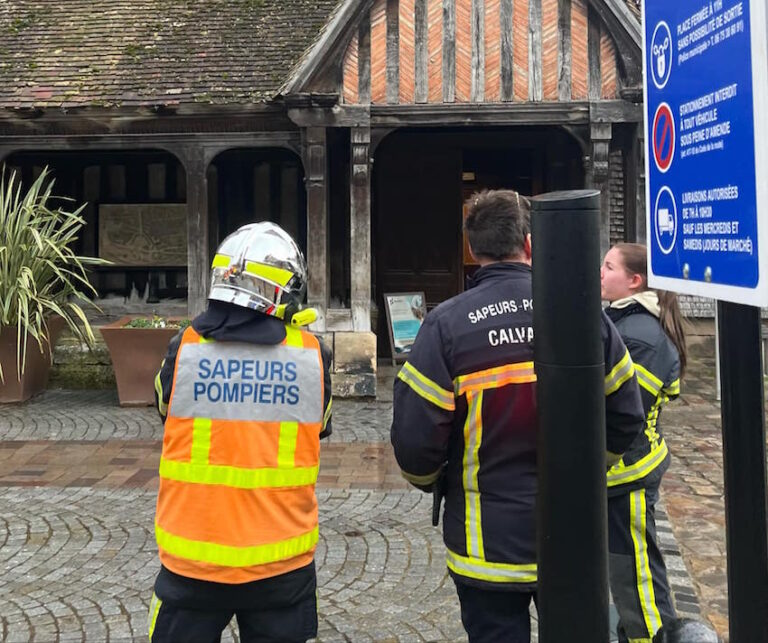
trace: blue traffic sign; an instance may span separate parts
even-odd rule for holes
[[[768,55],[766,51],[766,0],[644,0],[644,49],[646,132],[646,196],[648,223],[649,284],[655,287],[753,305],[768,305],[768,220],[760,221],[768,215]]]

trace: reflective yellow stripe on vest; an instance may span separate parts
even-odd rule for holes
[[[245,469],[231,466],[198,464],[169,460],[162,458],[160,464],[159,474],[161,478],[182,482],[201,484],[220,485],[245,489],[288,487],[295,486],[302,486],[315,484],[318,474],[319,467],[273,468]]]
[[[608,487],[611,487],[636,481],[643,478],[654,470],[659,465],[663,462],[668,453],[668,448],[665,441],[661,439],[657,447],[652,449],[648,454],[633,464],[626,466],[622,463],[620,463],[609,470],[607,474],[607,481]]]
[[[515,384],[535,382],[536,378],[533,362],[522,362],[489,369],[457,377],[455,384],[457,395],[462,395],[470,391],[498,388],[510,384]]]
[[[523,564],[494,563],[468,556],[462,556],[448,549],[447,554],[447,565],[455,574],[475,579],[499,583],[533,583],[537,581],[537,563]]]
[[[623,357],[605,377],[605,396],[610,395],[619,389],[627,380],[631,379],[635,372],[634,365],[632,361],[628,350],[626,350]]]
[[[451,411],[455,410],[455,400],[453,392],[444,389],[421,373],[407,361],[398,373],[398,378],[410,386],[417,394],[439,407]]]
[[[463,482],[465,497],[465,523],[467,552],[474,558],[484,559],[484,548],[482,530],[481,503],[481,495],[479,489],[478,476],[480,467],[479,456],[479,449],[482,438],[482,408],[483,390],[476,392],[472,392],[467,395],[468,410],[464,428],[464,436],[465,446],[463,464]]]
[[[319,533],[317,527],[302,535],[274,543],[243,547],[237,547],[187,539],[167,532],[156,524],[155,530],[158,547],[174,557],[228,567],[247,567],[266,564],[296,557],[313,549],[318,541]]]

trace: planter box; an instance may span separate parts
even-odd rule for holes
[[[65,325],[64,319],[60,317],[53,317],[48,321],[50,336],[50,342],[42,353],[35,339],[27,336],[26,359],[25,368],[20,380],[17,371],[17,336],[15,327],[4,328],[0,336],[0,362],[3,370],[4,382],[0,383],[0,403],[13,403],[24,402],[45,389],[48,382],[51,365],[51,349],[56,343]]]
[[[125,324],[136,318],[145,317],[141,315],[130,315],[99,328],[110,354],[117,384],[120,406],[151,406],[155,405],[154,388],[154,380],[168,347],[170,340],[179,332],[179,328],[124,328]]]

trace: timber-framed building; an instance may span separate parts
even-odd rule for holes
[[[118,0],[90,1],[7,0],[0,7],[0,158],[28,181],[47,164],[55,173],[58,193],[87,204],[80,253],[118,258],[115,266],[93,273],[101,297],[151,285],[153,298],[185,297],[191,314],[204,308],[211,254],[222,238],[247,221],[271,219],[299,238],[310,266],[308,301],[322,313],[313,328],[335,344],[338,389],[363,396],[375,392],[375,357],[389,353],[382,293],[423,290],[430,307],[461,291],[472,266],[462,240],[462,204],[468,195],[481,188],[511,187],[528,194],[591,186],[602,190],[602,246],[645,235],[640,20],[635,0],[274,0]]]

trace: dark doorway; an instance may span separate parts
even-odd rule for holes
[[[229,234],[245,224],[260,221],[273,221],[285,229],[306,253],[306,204],[303,167],[297,155],[288,150],[276,148],[252,148],[231,150],[220,154],[213,160],[209,173],[211,219],[215,228],[211,233],[213,248]]]
[[[484,189],[511,188],[528,195],[554,190],[578,188],[584,185],[582,156],[578,144],[560,128],[509,128],[455,129],[436,129],[400,130],[388,136],[376,150],[374,167],[372,208],[373,226],[373,289],[378,312],[377,331],[380,357],[389,355],[383,297],[384,292],[425,291],[428,309],[463,291],[467,277],[476,269],[465,247],[462,233],[463,205],[474,192]]]
[[[55,182],[52,195],[65,199],[52,205],[72,210],[84,204],[81,214],[86,223],[72,249],[78,254],[89,256],[100,256],[100,227],[108,208],[118,206],[135,206],[141,204],[166,205],[178,208],[186,203],[186,185],[184,168],[175,156],[167,152],[158,150],[115,150],[111,151],[34,151],[13,153],[5,161],[7,171],[15,171],[25,187],[29,187],[46,166]],[[130,260],[107,266],[91,267],[89,277],[100,298],[110,295],[128,296],[134,290],[140,294],[147,292],[150,302],[163,298],[184,298],[187,293],[187,267],[183,261],[172,265],[131,265]]]

